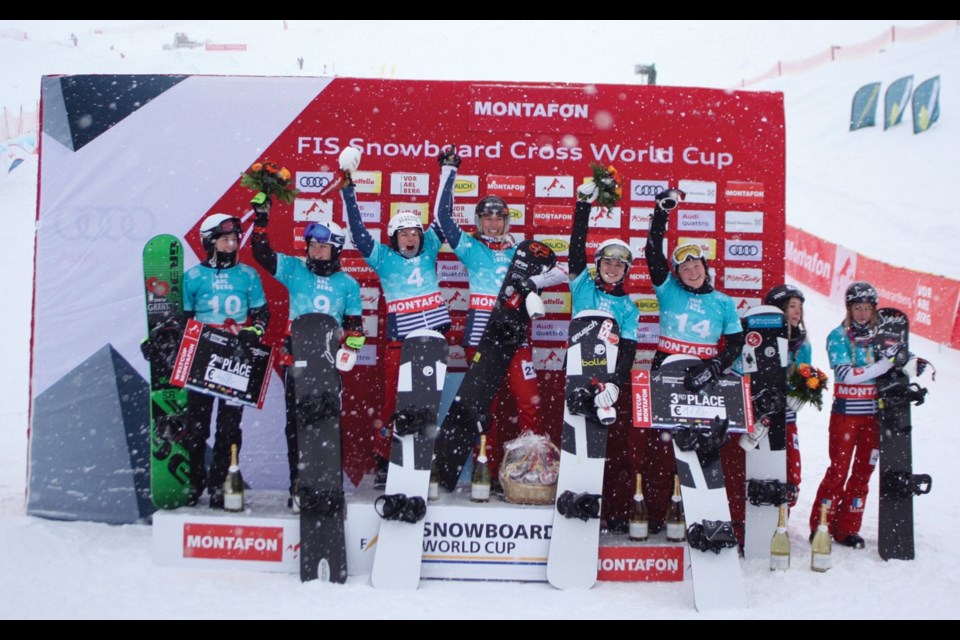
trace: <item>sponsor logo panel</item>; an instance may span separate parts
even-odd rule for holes
[[[568,198],[573,197],[573,176],[535,176],[535,196],[542,198]]]
[[[716,204],[717,188],[716,183],[711,181],[685,180],[680,180],[678,188],[686,193],[684,202],[691,204],[697,203],[704,204]]]
[[[392,173],[390,177],[390,195],[399,195],[420,196],[429,195],[429,174],[423,173]]]

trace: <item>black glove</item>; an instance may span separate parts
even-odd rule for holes
[[[515,289],[524,299],[528,293],[535,293],[539,294],[539,289],[531,278],[527,278],[515,284]]]
[[[257,324],[254,324],[241,330],[238,335],[238,339],[242,342],[248,345],[256,345],[260,343],[260,339],[264,334],[264,328]]]
[[[269,212],[272,205],[272,199],[263,192],[258,192],[255,197],[251,200],[251,204],[255,213],[254,227],[266,227],[269,222]]]
[[[438,162],[441,167],[448,166],[452,166],[458,169],[461,163],[461,157],[457,154],[455,145],[451,145],[447,148],[442,149],[438,157]]]
[[[684,378],[684,387],[691,392],[697,392],[720,377],[722,370],[722,364],[718,358],[708,360],[704,360],[697,364],[687,368]]]

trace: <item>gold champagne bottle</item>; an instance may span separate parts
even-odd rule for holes
[[[235,512],[240,512],[244,510],[244,493],[243,480],[238,461],[238,446],[235,444],[231,446],[231,463],[223,486],[224,506],[224,511]]]
[[[791,549],[790,542],[786,527],[786,505],[780,505],[779,510],[778,524],[771,541],[770,558],[770,567],[772,571],[781,571],[789,569],[790,565]]]
[[[471,481],[471,495],[470,500],[473,502],[489,502],[491,490],[491,477],[486,450],[486,436],[481,434],[481,439],[479,453],[473,471]]]
[[[649,519],[647,507],[644,498],[642,490],[642,477],[640,473],[636,473],[636,492],[634,498],[633,512],[629,524],[629,539],[635,541],[644,541],[648,539],[649,531]]]
[[[428,501],[434,501],[439,500],[439,475],[435,462],[431,468],[428,489]]]
[[[667,540],[673,542],[681,542],[685,540],[686,536],[686,529],[685,516],[681,496],[679,475],[674,475],[674,488],[671,500],[666,516],[666,532]]]
[[[820,523],[814,535],[811,545],[811,570],[818,572],[825,572],[831,568],[831,561],[832,543],[827,524],[827,518],[828,504],[825,500],[821,507],[821,514]]]

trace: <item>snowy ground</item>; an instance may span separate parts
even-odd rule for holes
[[[0,281],[0,300],[4,300],[0,427],[0,618],[377,618],[422,617],[462,619],[466,617],[548,618],[695,618],[691,584],[600,584],[586,593],[560,593],[547,585],[424,581],[419,592],[388,597],[372,589],[365,578],[351,578],[345,586],[300,583],[298,576],[163,569],[152,564],[150,527],[50,521],[24,516],[24,499],[36,161],[35,157],[1,180],[2,212],[0,266],[9,276]],[[751,609],[716,613],[721,618],[956,618],[960,613],[955,594],[960,586],[960,552],[953,540],[960,509],[951,491],[960,481],[960,467],[955,462],[960,436],[953,428],[952,391],[960,374],[960,353],[916,338],[911,349],[936,363],[938,374],[927,403],[915,411],[915,469],[934,475],[934,492],[916,501],[917,560],[885,563],[876,554],[876,478],[868,504],[863,533],[869,547],[864,552],[834,547],[834,569],[825,574],[810,573],[806,523],[816,486],[827,465],[827,413],[801,413],[800,424],[804,467],[801,497],[790,527],[794,548],[794,569],[774,575],[762,561],[744,563]],[[159,29],[114,25],[99,35],[82,23],[24,27],[36,36],[26,43],[0,39],[0,52],[22,62],[0,91],[0,106],[37,99],[40,73],[118,72],[293,73],[298,55],[308,59],[303,73],[321,73],[314,59],[328,57],[340,75],[391,76],[391,59],[399,77],[417,77],[630,82],[628,77],[610,77],[595,61],[570,68],[535,69],[527,55],[512,67],[499,60],[459,65],[421,60],[398,41],[376,35],[383,25],[356,25],[326,22],[313,33],[291,20],[290,32],[265,35],[256,22],[243,25],[173,21]],[[957,134],[949,116],[958,112],[945,93],[940,124],[919,142],[897,131],[888,139],[904,146],[924,144],[943,154],[924,166],[926,173],[938,171],[925,186],[923,205],[910,213],[911,220],[924,223],[927,235],[900,232],[900,218],[891,218],[894,231],[882,236],[871,230],[870,211],[890,211],[885,156],[870,144],[859,150],[854,171],[832,165],[829,174],[820,158],[849,158],[853,151],[842,124],[820,125],[805,102],[811,94],[835,92],[845,97],[847,117],[857,69],[877,64],[876,79],[895,80],[901,52],[910,56],[918,81],[935,73],[957,80],[957,37],[949,34],[934,42],[910,45],[846,68],[818,71],[775,87],[788,93],[788,199],[804,212],[788,211],[790,222],[894,264],[958,273],[946,240],[956,233],[953,199],[943,193],[958,181],[955,159],[939,148],[957,148]],[[714,27],[705,44],[749,40],[739,58],[730,53],[713,83],[691,74],[686,83],[725,87],[768,68],[778,54],[775,29],[726,32]],[[188,52],[160,52],[178,29],[195,38],[262,43],[255,56],[222,58],[215,67]],[[841,311],[816,294],[808,294],[807,323],[813,336],[815,365],[827,362],[822,346],[827,332],[840,321]],[[856,192],[856,205],[840,215],[821,204],[821,183],[810,175],[838,184],[863,183],[872,174],[878,182]],[[474,32],[440,28],[435,41],[469,52],[493,30],[483,24]],[[831,43],[811,41],[810,50],[797,50],[797,34],[782,32],[783,56],[801,57]],[[814,37],[856,41],[877,34],[882,25],[855,32],[822,30]],[[695,61],[678,59],[667,65],[661,47],[632,61],[657,60],[659,69],[690,69]],[[572,33],[566,25],[546,25],[530,36],[548,34],[560,45]],[[900,167],[901,189],[925,181]],[[79,48],[69,46],[69,32],[79,35]],[[868,234],[870,246],[848,245]],[[665,28],[646,40],[655,43]],[[886,25],[912,21],[872,21]],[[7,20],[0,29],[18,26]]]

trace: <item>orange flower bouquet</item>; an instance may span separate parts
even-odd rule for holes
[[[822,410],[823,400],[823,394],[828,382],[828,377],[822,370],[805,363],[801,363],[788,374],[788,404],[796,410],[807,404],[811,404],[816,407],[818,411]]]
[[[298,189],[293,188],[292,176],[290,171],[272,162],[263,161],[254,163],[247,172],[242,174],[240,185],[255,191],[264,193],[267,198],[274,196],[280,201],[290,204],[299,193]]]
[[[593,174],[593,180],[598,188],[597,205],[605,207],[612,207],[618,202],[622,195],[622,180],[616,168],[611,165],[606,167],[592,162],[591,167]]]

